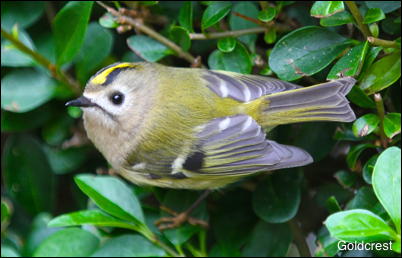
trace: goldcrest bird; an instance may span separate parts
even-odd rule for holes
[[[330,121],[349,122],[355,120],[355,116],[345,96],[355,83],[355,79],[347,77],[308,87],[303,87],[273,78],[254,75],[245,75],[232,72],[189,68],[175,68],[153,63],[140,62],[138,63],[116,63],[102,69],[90,78],[81,97],[65,104],[69,106],[77,106],[83,108],[84,125],[89,138],[117,172],[133,183],[172,188],[197,189],[215,189],[236,181],[246,176],[260,172],[302,166],[312,162],[312,157],[305,151],[297,147],[284,145],[266,139],[266,132],[276,126],[283,124],[314,121]]]

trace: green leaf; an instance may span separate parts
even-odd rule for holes
[[[327,209],[330,214],[341,211],[340,205],[339,204],[335,196],[331,196],[331,197],[327,199],[326,204]]]
[[[347,11],[342,11],[331,16],[323,18],[320,19],[320,25],[326,27],[338,26],[351,23],[354,23],[354,20],[352,15]]]
[[[255,213],[263,220],[270,223],[281,223],[286,222],[293,218],[296,214],[300,203],[300,174],[298,174],[294,171],[290,170],[287,172],[283,172],[276,174],[274,174],[258,184],[257,188],[253,194],[253,208]],[[283,187],[285,185],[288,187]]]
[[[1,40],[1,66],[14,67],[27,67],[35,65],[35,61],[31,57],[20,51],[10,42],[7,40]],[[35,50],[35,47],[30,37],[25,31],[18,29],[17,32],[17,36],[20,41],[31,50]]]
[[[99,18],[99,23],[102,27],[107,28],[111,28],[113,29],[118,27],[119,25],[119,23],[118,23],[113,15],[109,13],[105,13],[104,15]]]
[[[364,181],[368,184],[372,184],[372,175],[376,161],[377,161],[378,156],[377,154],[373,156],[366,162],[367,163],[363,166],[362,173]]]
[[[56,117],[52,120],[50,120],[47,124],[42,127],[42,136],[46,143],[53,146],[57,145],[61,145],[65,139],[71,135],[70,128],[74,122],[74,120],[65,113],[63,113]]]
[[[1,226],[4,232],[11,218],[11,216],[13,212],[12,204],[7,199],[3,199],[3,196],[1,199]]]
[[[27,211],[31,214],[35,214],[42,211],[51,211],[53,204],[55,194],[54,189],[53,173],[41,146],[35,139],[27,135],[15,134],[9,136],[6,142],[4,152],[2,157],[4,173],[5,185],[8,193]]]
[[[235,49],[237,41],[233,38],[232,37],[229,37],[225,38],[219,39],[217,44],[218,48],[221,52],[227,53],[231,52]]]
[[[359,86],[362,89],[368,94],[372,94],[382,90],[386,88],[391,85],[399,79],[401,74],[401,55],[399,50],[393,53],[384,57],[372,64],[365,75],[361,80]]]
[[[263,10],[258,13],[258,19],[264,22],[268,22],[274,19],[276,15],[276,8],[272,7],[268,7],[267,9]]]
[[[23,1],[1,1],[1,26],[3,29],[10,30],[16,23],[21,28],[26,28],[33,24],[40,18],[43,13],[45,5],[43,1],[37,1],[33,2],[27,1],[21,2]]]
[[[367,210],[359,209],[352,210],[335,213],[329,216],[324,223],[330,232],[332,236],[338,239],[346,241],[360,241],[371,242],[391,240],[395,238],[395,233],[382,218]]]
[[[368,135],[376,129],[380,122],[380,118],[375,114],[370,113],[361,117],[354,121],[352,129],[355,136],[358,137],[362,137]]]
[[[330,16],[335,14],[344,10],[344,6],[343,1],[315,1],[310,11],[310,15],[317,18],[322,18]]]
[[[193,27],[193,5],[191,1],[184,1],[182,5],[179,12],[178,20],[180,25],[186,29],[191,33],[194,32]]]
[[[400,148],[396,147],[391,147],[383,151],[378,158],[376,163],[374,169],[372,180],[374,191],[379,200],[383,206],[390,216],[394,223],[395,227],[399,234],[401,234],[401,152]]]
[[[139,56],[145,60],[151,62],[156,62],[164,57],[169,55],[174,52],[164,45],[153,39],[149,37],[142,35],[135,35],[127,38],[127,43],[130,49],[133,51]]]
[[[188,51],[190,49],[191,45],[191,41],[188,30],[182,27],[178,26],[172,26],[170,29],[169,34],[170,32],[170,38],[176,43],[180,46],[181,46],[184,51]]]
[[[290,244],[292,240],[292,235],[288,225],[286,223],[280,224],[271,224],[261,221],[260,220],[255,227],[249,240],[244,247],[242,252],[242,256],[249,257],[257,257],[261,256],[272,257],[284,257],[287,253]]]
[[[20,69],[18,70],[13,70],[3,77],[1,83],[1,106],[4,110],[20,113],[26,112],[34,109],[51,99],[54,93],[55,87],[54,81],[43,72],[30,69]]]
[[[216,50],[209,56],[208,60],[208,64],[210,69],[219,70],[223,70],[247,74],[251,73],[252,65],[251,59],[245,47],[241,44],[237,42],[235,49],[228,53],[224,53],[218,50]]]
[[[154,245],[143,237],[139,235],[130,234],[127,234],[112,238],[106,241],[102,247],[93,254],[94,257],[162,257],[166,256],[165,251],[158,246]]]
[[[282,79],[288,81],[294,80],[300,78],[305,75],[311,75],[317,73],[327,66],[349,45],[349,41],[336,33],[321,27],[313,26],[309,26],[307,27],[303,27],[287,34],[276,43],[269,58],[269,67]]]
[[[82,174],[75,177],[75,181],[80,189],[96,203],[98,207],[114,216],[137,224],[138,225],[144,225],[144,219],[142,210],[139,202],[137,198],[128,186],[121,180],[115,177],[107,176],[97,176],[86,174]]]
[[[348,99],[355,104],[359,106],[364,108],[375,109],[376,107],[375,103],[373,100],[373,99],[366,95],[366,94],[363,90],[356,86],[354,86],[348,94]]]
[[[399,1],[365,1],[365,5],[366,4],[368,8],[379,8],[385,13],[389,13],[400,8],[401,6],[401,2]]]
[[[273,27],[269,29],[264,35],[264,40],[267,44],[271,44],[275,43],[275,42],[277,38],[277,34],[275,28],[274,29]]]
[[[44,149],[47,156],[50,164],[54,173],[60,175],[64,174],[69,173],[79,168],[87,159],[88,149],[80,147],[79,148],[75,147],[70,148],[66,149],[62,149],[50,148],[48,147]]]
[[[87,231],[81,229],[75,228],[61,230],[53,234],[44,241],[41,244],[35,252],[33,257],[83,257],[90,256],[97,249],[99,244],[99,240],[92,234]]]
[[[112,49],[113,42],[113,38],[112,33],[108,30],[100,26],[98,23],[92,22],[88,27],[84,40],[82,47],[76,57],[76,74],[79,81],[84,83],[88,79],[91,74],[109,55]]]
[[[327,76],[327,80],[336,79],[342,76],[351,76],[353,77],[358,75],[364,63],[365,58],[369,47],[368,41],[365,42],[354,47],[350,50],[341,58],[339,60],[332,68]]]
[[[56,49],[57,60],[57,64],[61,65],[71,61],[78,52],[83,42],[91,12],[93,2],[76,2],[72,1],[67,3],[57,14],[53,22],[53,30]]]
[[[5,244],[1,244],[1,257],[21,257],[21,256],[17,250],[13,247]]]
[[[375,148],[375,146],[371,144],[360,144],[352,147],[347,155],[346,160],[349,167],[350,168],[353,170],[355,167],[358,159],[361,153],[365,150],[369,148]]]
[[[317,250],[315,252],[315,257],[322,257],[335,256],[338,252],[338,240],[332,237],[326,227],[321,227],[317,235],[317,238],[319,242]]]
[[[381,47],[370,47],[367,53],[367,55],[364,61],[363,68],[362,66],[361,72],[358,78],[359,78],[359,80],[364,77],[370,67],[380,52],[383,48]],[[359,87],[355,87],[353,88],[357,88]]]
[[[241,1],[236,3],[232,9],[232,12],[229,19],[229,22],[231,30],[239,30],[253,28],[258,27],[258,25],[250,21],[244,19],[236,15],[235,16],[235,12],[253,18],[258,16],[259,11],[255,4],[251,2],[245,1]],[[248,35],[244,35],[237,38],[242,42],[249,48],[251,52],[255,52],[255,43],[257,39],[257,35],[253,34]]]
[[[369,9],[368,9],[364,17],[363,24],[368,24],[377,22],[386,18],[384,12],[379,8],[371,8]]]
[[[67,227],[72,226],[91,225],[107,227],[117,227],[121,228],[132,229],[136,227],[134,225],[111,216],[99,210],[82,210],[84,211],[79,211],[67,214],[61,215],[51,220],[48,225],[50,227]]]
[[[226,1],[213,1],[206,9],[203,14],[201,22],[201,26],[202,30],[204,30],[212,26],[218,22],[226,16],[230,11],[232,5],[230,2]]]
[[[401,132],[401,113],[390,113],[385,115],[383,123],[384,127],[384,131],[387,137],[389,138],[393,138],[393,137]]]
[[[354,186],[357,181],[357,175],[348,171],[342,170],[338,171],[337,171],[334,176],[341,185],[346,188],[351,188]]]
[[[376,214],[381,217],[385,220],[387,221],[389,218],[381,204],[379,202],[373,191],[372,187],[366,186],[364,186],[359,189],[358,189],[353,198],[353,199],[348,202],[346,206],[346,209],[350,210],[355,209],[363,209],[368,210]]]
[[[39,127],[45,124],[49,121],[51,117],[55,115],[55,111],[53,107],[52,109],[48,103],[44,105],[39,107],[31,111],[23,113],[19,113],[9,112],[1,109],[1,132],[20,132],[34,129]]]

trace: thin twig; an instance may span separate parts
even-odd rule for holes
[[[179,57],[185,59],[191,64],[195,63],[197,61],[196,58],[189,53],[185,51],[179,46],[175,43],[167,38],[163,36],[151,28],[136,20],[132,18],[121,13],[113,8],[110,7],[99,1],[96,2],[108,11],[109,13],[118,18],[119,22],[125,24],[131,25],[134,28],[144,33],[158,41],[174,51]]]
[[[365,38],[372,36],[372,35],[367,24],[363,24],[363,17],[362,17],[358,8],[355,2],[356,1],[345,1],[346,4],[349,8],[357,24],[359,29],[363,34]]]
[[[293,238],[294,236],[294,241],[299,251],[301,257],[311,257],[310,251],[308,246],[305,240],[305,237],[296,219],[294,218],[288,222],[289,225],[292,232]]]
[[[246,29],[230,31],[211,33],[204,33],[206,34],[200,33],[191,33],[190,35],[190,39],[193,40],[200,40],[215,39],[229,37],[236,37],[249,34],[261,33],[266,32],[267,28],[260,27],[256,27],[254,28]]]
[[[379,116],[380,120],[380,134],[381,144],[383,148],[387,148],[388,144],[387,140],[387,136],[385,134],[384,130],[384,126],[385,110],[383,100],[380,93],[376,93],[375,95],[374,93],[374,99],[376,104],[377,112]]]
[[[385,47],[386,48],[396,48],[400,49],[401,47],[399,43],[395,41],[391,41],[378,38],[373,37],[369,36],[371,37],[367,37],[367,39],[372,45]]]
[[[79,84],[71,77],[65,73],[43,56],[37,52],[34,51],[29,48],[23,43],[12,35],[1,28],[1,35],[12,43],[17,49],[33,58],[36,62],[44,67],[49,70],[52,76],[53,77],[58,80],[69,86],[74,93],[78,95],[81,94],[81,88]]]

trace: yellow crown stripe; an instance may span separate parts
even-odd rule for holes
[[[126,68],[135,68],[136,66],[135,64],[129,63],[120,63],[116,65],[109,68],[108,68],[96,76],[91,80],[91,83],[96,84],[102,84],[106,82],[108,75],[112,72],[117,69]]]

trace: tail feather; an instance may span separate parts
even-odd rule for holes
[[[301,88],[268,95],[266,97],[268,104],[263,113],[262,123],[266,126],[270,127],[282,124],[312,121],[330,121],[349,122],[355,120],[355,115],[348,102],[345,95],[351,90],[356,81],[353,77],[346,77],[336,80],[304,88]]]

